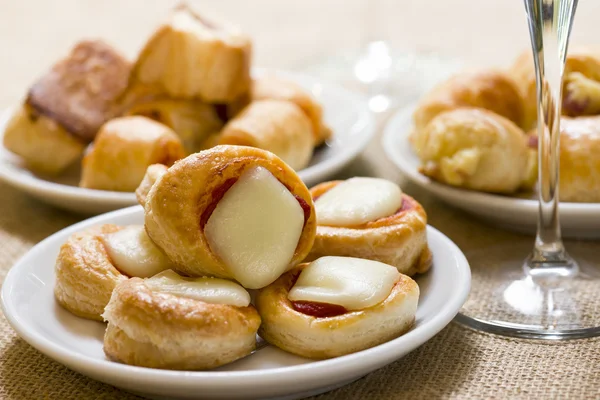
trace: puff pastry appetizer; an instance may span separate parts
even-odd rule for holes
[[[124,191],[134,191],[142,180],[149,165],[159,163],[169,166],[186,155],[180,140],[174,132],[166,126],[144,117],[138,116],[129,116],[114,119],[104,124],[90,150],[85,156],[82,163],[81,187],[105,190]]]
[[[140,205],[144,206],[148,194],[150,190],[154,184],[160,177],[166,173],[168,167],[162,164],[153,164],[148,167],[142,181],[138,187],[135,192],[137,201]]]
[[[246,290],[234,282],[216,278],[185,278],[170,270],[148,279],[133,278],[118,285],[103,315],[108,324],[104,339],[104,350],[108,357],[127,364],[153,368],[185,370],[200,370],[214,368],[234,361],[251,353],[256,347],[256,334],[261,321],[257,311],[250,304],[250,296]]]
[[[417,136],[416,145],[421,149],[419,154],[422,164],[420,171],[425,175],[440,182],[459,187],[482,191],[500,193],[513,193],[520,189],[531,189],[537,176],[537,157],[534,150],[529,147],[527,137],[521,129],[509,120],[495,113],[482,109],[462,108],[440,114],[429,123]]]
[[[223,123],[216,111],[214,106],[209,104],[194,100],[189,100],[165,98],[156,98],[151,100],[139,101],[130,108],[127,113],[130,115],[141,115],[152,119],[169,127],[179,136],[186,151],[189,155],[202,149],[205,142],[210,136],[219,132],[223,128]]]
[[[523,99],[518,87],[508,74],[500,71],[480,71],[478,72],[467,72],[453,76],[445,82],[439,85],[421,99],[418,104],[413,116],[415,128],[417,132],[424,129],[429,122],[440,113],[462,107],[476,107],[486,109],[496,113],[510,120],[520,127],[523,122],[524,104]]]
[[[291,102],[279,100],[262,100],[253,102],[225,126],[216,140],[216,144],[240,145],[260,148],[274,153],[295,170],[299,170],[305,167],[310,160],[314,146],[314,138],[310,121],[300,108]]]
[[[427,216],[421,205],[411,197],[403,193],[395,183],[382,179],[357,177],[342,181],[335,181],[322,183],[310,189],[314,201],[317,218],[317,233],[315,241],[307,260],[312,260],[325,256],[347,256],[375,260],[394,266],[399,272],[410,276],[428,271],[431,264],[431,254],[428,248],[426,234]]]
[[[170,268],[172,264],[161,251],[152,242],[145,233],[143,226],[120,227],[112,224],[106,224],[73,234],[61,248],[55,266],[56,278],[54,292],[58,303],[73,314],[87,319],[102,320],[101,316],[115,286],[132,276],[147,277]]]
[[[410,278],[399,273],[396,268],[376,261],[345,257],[324,257],[307,264],[302,264],[280,277],[277,281],[258,292],[255,301],[257,309],[262,319],[262,324],[259,330],[260,336],[270,343],[286,351],[305,357],[318,359],[331,358],[363,350],[396,338],[410,329],[414,322],[419,296],[419,286]]]
[[[237,280],[246,288],[259,288],[270,284],[284,272],[302,260],[308,253],[314,242],[316,227],[314,207],[309,191],[293,170],[274,154],[259,149],[242,146],[219,146],[191,155],[172,166],[150,189],[145,202],[145,226],[149,235],[177,265],[178,270],[190,276],[209,275]]]
[[[232,101],[248,91],[250,87],[251,40],[236,27],[226,23],[195,14],[190,8],[181,5],[174,13],[168,22],[159,28],[144,46],[134,66],[132,75],[135,80],[146,85],[154,86],[172,97],[187,98],[197,98],[207,102],[224,103]]]

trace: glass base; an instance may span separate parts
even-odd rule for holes
[[[487,248],[471,252],[466,254],[472,269],[472,286],[469,298],[456,318],[456,321],[475,329],[495,334],[522,338],[556,340],[585,338],[600,336],[600,251],[589,243],[582,242],[566,243],[572,258],[567,257],[563,262],[552,261],[544,263],[532,261],[531,256],[524,261],[524,256],[531,251],[531,245],[517,244]]]
[[[362,92],[368,97],[369,107],[374,112],[384,112],[391,108],[416,101],[419,97],[437,83],[445,79],[460,68],[460,64],[455,60],[446,59],[435,54],[415,54],[392,49],[386,41],[373,41],[368,43],[364,47],[349,51],[331,54],[325,58],[314,61],[299,67],[301,71],[326,80],[336,82],[356,91]]]

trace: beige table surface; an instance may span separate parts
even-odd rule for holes
[[[346,387],[319,397],[323,399],[548,398],[600,398],[600,342],[596,340],[580,341],[549,345],[496,337],[471,331],[453,323],[427,343],[404,358]],[[131,0],[36,0],[0,0],[0,107],[6,107],[19,101],[28,85],[80,37],[102,37],[132,56],[157,21],[174,2]],[[380,7],[375,15],[378,33],[387,37],[395,47],[421,51],[435,51],[460,58],[473,65],[507,65],[518,51],[529,45],[522,0],[468,0],[392,1],[367,2]],[[255,37],[255,65],[294,68],[337,50],[350,49],[365,38],[363,18],[367,1],[319,0],[252,0],[198,1],[239,24]],[[73,372],[39,353],[16,336],[2,315],[0,319],[0,399],[132,399],[136,397]],[[514,235],[479,223],[463,213],[448,207],[405,181],[383,155],[378,136],[343,176],[362,175],[380,176],[399,182],[426,207],[431,224],[444,232],[466,251],[494,244],[531,241],[530,237]],[[41,239],[83,218],[44,205],[0,183],[0,280],[15,261]],[[580,4],[573,35],[576,42],[596,45],[600,32],[600,1],[584,0]]]

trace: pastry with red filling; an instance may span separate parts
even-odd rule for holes
[[[286,351],[308,358],[321,359],[336,357],[367,349],[393,339],[407,332],[413,325],[419,297],[419,288],[416,282],[409,277],[398,272],[397,268],[376,261],[346,257],[322,257],[310,263],[305,263],[286,273],[273,283],[257,292],[255,303],[262,320],[259,335],[270,343]]]
[[[431,254],[428,248],[426,232],[427,216],[421,205],[413,198],[403,193],[397,184],[380,178],[355,177],[344,181],[332,181],[319,184],[310,190],[314,201],[318,225],[315,242],[307,260],[313,260],[323,256],[342,256],[363,258],[382,262],[396,267],[399,272],[410,276],[428,271],[431,264]]]
[[[313,204],[309,191],[295,172],[277,156],[267,151],[251,147],[223,145],[191,155],[172,166],[154,184],[146,196],[145,207],[145,225],[149,236],[176,264],[176,269],[190,276],[202,276],[207,275],[236,280],[247,288],[256,289],[270,284],[286,271],[303,260],[312,246],[316,232],[316,217]]]

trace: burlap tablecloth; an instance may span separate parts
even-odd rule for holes
[[[592,340],[547,344],[502,338],[471,331],[453,322],[430,341],[404,358],[345,387],[318,397],[323,399],[540,398],[600,398],[600,341]],[[0,106],[6,107],[19,100],[28,84],[79,37],[105,37],[131,55],[151,28],[173,1],[43,1],[2,2],[0,9],[0,46],[3,56],[0,66]],[[380,1],[377,28],[398,46],[422,50],[437,50],[460,57],[476,64],[506,63],[528,41],[521,1],[416,1]],[[324,53],[357,43],[365,34],[360,30],[365,1],[287,1],[265,0],[246,2],[232,0],[209,3],[211,7],[244,25],[257,38],[256,59],[260,65],[291,67]],[[0,320],[0,399],[132,399],[137,397],[77,374],[37,352],[16,335],[2,316]],[[501,243],[528,243],[532,237],[514,235],[480,223],[463,213],[446,206],[426,193],[407,183],[383,156],[378,137],[344,174],[381,176],[399,182],[426,207],[431,224],[446,234],[466,251]],[[13,263],[37,242],[82,218],[44,205],[0,183],[0,279],[4,277]],[[590,43],[599,30],[596,17],[600,2],[582,2],[574,31],[575,38]],[[279,29],[268,25],[277,20]],[[597,242],[583,245],[593,248]]]

